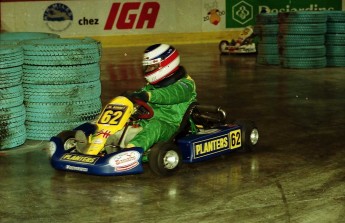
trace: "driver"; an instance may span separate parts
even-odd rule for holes
[[[127,145],[126,148],[137,147],[142,147],[145,151],[159,141],[166,141],[177,131],[184,115],[189,105],[196,100],[196,88],[195,83],[191,77],[187,74],[185,69],[180,64],[180,57],[178,51],[172,46],[165,44],[155,44],[147,48],[144,52],[142,64],[144,76],[147,82],[146,86],[131,94],[129,98],[136,98],[145,101],[154,110],[154,116],[150,119],[145,119],[138,121],[142,129]]]

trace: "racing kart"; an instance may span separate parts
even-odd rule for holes
[[[259,132],[254,122],[246,120],[239,120],[232,123],[226,123],[226,112],[218,106],[203,106],[193,102],[187,110],[184,116],[179,129],[168,141],[157,143],[146,151],[139,147],[129,148],[124,148],[124,142],[132,137],[129,130],[138,128],[137,120],[150,118],[154,115],[152,108],[142,100],[130,100],[122,95],[113,99],[106,105],[98,118],[95,122],[85,123],[72,130],[66,130],[51,138],[49,148],[52,166],[56,169],[60,170],[82,172],[95,175],[125,175],[143,173],[143,163],[148,163],[152,171],[159,175],[166,176],[175,173],[180,167],[182,163],[194,163],[210,159],[237,150],[247,151],[254,149],[258,142]]]
[[[256,53],[256,44],[253,42],[254,38],[254,32],[253,27],[249,26],[242,30],[237,40],[233,39],[229,42],[230,41],[224,40],[220,41],[219,46],[219,50],[221,54],[241,54]]]

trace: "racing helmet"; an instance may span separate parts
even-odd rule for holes
[[[156,84],[168,77],[172,75],[179,67],[180,61],[180,57],[178,51],[173,47],[169,45],[165,44],[156,44],[147,48],[144,52],[143,60],[142,62],[144,74],[145,79],[151,84]]]

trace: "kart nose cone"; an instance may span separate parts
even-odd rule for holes
[[[255,127],[251,132],[250,136],[250,140],[252,144],[252,145],[256,145],[258,141],[259,137],[259,133],[257,129]]]

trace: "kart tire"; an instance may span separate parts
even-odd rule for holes
[[[266,24],[264,25],[257,25],[254,27],[254,31],[256,34],[260,36],[261,35],[277,35],[279,32],[279,25],[277,24]]]
[[[284,24],[280,24],[279,27],[279,32],[280,34],[295,35],[314,35],[325,34],[327,31],[327,27],[326,23],[316,23],[310,24],[312,23],[306,24],[291,24],[288,23]]]
[[[327,15],[325,12],[321,11],[293,11],[291,12],[282,12],[278,13],[278,22],[281,23],[291,23],[298,24],[305,23],[303,24],[316,23],[325,23],[327,20]]]
[[[226,52],[226,46],[230,45],[230,43],[226,40],[222,40],[219,44],[219,50],[221,54],[226,54],[229,52]]]
[[[327,66],[327,58],[325,57],[323,57],[307,58],[299,57],[295,58],[283,58],[281,61],[281,63],[282,67],[287,68],[306,69],[310,69],[323,68]]]
[[[340,57],[342,56],[335,56],[333,57],[327,57],[327,66],[330,67],[345,67],[345,58],[344,56]]]
[[[327,22],[341,22],[339,23],[345,22],[345,11],[325,11],[325,12],[327,16]]]
[[[328,33],[324,36],[326,37],[325,44],[328,45],[339,46],[339,45],[341,46],[345,45],[345,34],[328,34]]]
[[[149,165],[152,171],[156,174],[162,176],[169,176],[176,172],[179,168],[181,165],[182,161],[182,157],[180,149],[174,144],[170,142],[165,142],[161,143],[158,143],[155,145],[150,149],[149,158]],[[173,158],[172,162],[167,159],[169,158]]]
[[[237,120],[236,119],[235,124],[240,126],[241,128],[242,135],[241,136],[241,141],[242,147],[237,151],[244,151],[242,152],[252,151],[255,147],[256,146],[258,141],[259,135],[258,129],[253,121],[245,120]],[[254,138],[252,137],[253,135],[254,137]]]
[[[66,150],[65,148],[65,144],[67,141],[68,140],[72,138],[75,138],[76,131],[66,130],[67,131],[63,131],[58,134],[57,137],[60,138],[63,144],[64,149]]]
[[[20,46],[14,45],[6,45],[0,48],[0,57],[1,55],[0,64],[0,69],[13,68],[13,67],[22,66],[24,61],[24,57],[23,50]]]
[[[48,33],[42,32],[6,32],[0,34],[1,38],[1,40],[12,41],[18,41],[18,42],[22,41],[39,39],[54,38],[59,38],[61,37],[57,34]]]
[[[256,24],[259,25],[276,24],[278,24],[278,14],[276,13],[261,13],[256,16]]]

